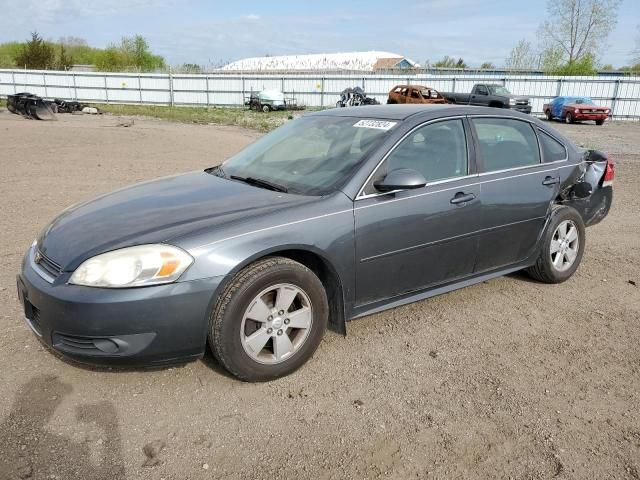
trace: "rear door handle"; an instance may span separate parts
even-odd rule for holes
[[[548,176],[543,180],[542,185],[549,186],[560,183],[560,178],[558,177],[554,177]]]
[[[451,204],[460,204],[468,202],[475,199],[476,198],[474,194],[470,193],[471,194],[466,194],[463,192],[457,192],[453,198],[450,201]]]

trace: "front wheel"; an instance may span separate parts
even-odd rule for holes
[[[546,110],[545,114],[548,121],[552,121],[553,118],[550,110]]]
[[[265,113],[267,113],[271,111],[271,107],[268,105],[263,105],[262,107],[262,111]]]
[[[604,119],[600,119],[595,121],[596,125],[601,126],[603,125],[605,121]]]
[[[292,373],[310,359],[321,341],[328,321],[328,301],[323,285],[316,275],[304,265],[284,257],[271,257],[250,265],[238,273],[222,293],[210,317],[209,343],[215,357],[224,368],[239,379],[252,382],[272,380]]]
[[[549,223],[545,232],[539,256],[535,264],[527,270],[530,276],[545,283],[561,283],[571,277],[578,267],[584,252],[585,244],[585,227],[581,216],[575,209],[565,206],[554,206]]]
[[[568,112],[565,117],[565,122],[568,124],[570,124],[574,122],[573,116],[572,113]]]

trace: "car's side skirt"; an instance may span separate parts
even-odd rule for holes
[[[507,275],[514,272],[521,270],[532,265],[533,261],[527,258],[527,261],[498,270],[480,274],[476,276],[468,277],[461,280],[437,287],[432,287],[368,304],[357,307],[353,310],[350,320],[355,319],[407,304],[427,299],[431,297],[443,294],[488,280]]]

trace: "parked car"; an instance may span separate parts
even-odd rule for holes
[[[366,105],[375,105],[379,104],[378,100],[373,97],[368,97],[362,88],[357,86],[353,88],[347,88],[342,91],[340,95],[340,99],[337,101],[336,106],[338,108]]]
[[[447,105],[387,105],[336,109],[314,113],[286,123],[216,167],[134,185],[69,208],[47,225],[27,251],[16,283],[28,325],[46,346],[74,359],[89,363],[160,365],[200,359],[208,343],[219,363],[236,377],[249,381],[264,381],[292,373],[313,355],[328,324],[336,331],[346,333],[346,321],[524,269],[535,279],[554,284],[569,279],[577,269],[585,250],[585,227],[598,223],[609,213],[615,164],[603,153],[579,149],[547,123],[514,111]]]
[[[527,114],[531,113],[532,108],[528,97],[513,95],[508,89],[501,85],[495,84],[475,84],[470,94],[464,93],[448,93],[446,92],[442,94],[449,102],[457,104],[463,104],[483,106],[498,108],[512,109]]]
[[[251,109],[261,110],[264,112],[268,112],[272,110],[282,110],[286,109],[286,103],[284,93],[276,90],[264,90],[259,92],[251,92],[250,96],[245,100],[245,104]]]
[[[544,104],[543,110],[548,121],[556,119],[571,123],[578,121],[594,120],[597,125],[603,125],[605,121],[610,115],[610,108],[596,105],[590,97],[562,96],[554,98],[551,102]]]
[[[397,85],[389,92],[388,97],[387,104],[441,104],[448,103],[444,97],[436,90],[431,87],[416,85]]]

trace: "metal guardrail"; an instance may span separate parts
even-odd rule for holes
[[[469,92],[474,83],[501,83],[515,94],[528,96],[532,101],[533,113],[542,115],[542,105],[557,95],[579,95],[590,96],[597,102],[611,108],[613,119],[640,120],[640,77],[562,77],[534,75],[498,75],[458,74],[447,76],[440,74],[366,74],[358,73],[330,74],[314,73],[296,74],[240,73],[182,74],[160,74],[76,72],[0,69],[0,96],[26,91],[48,98],[58,98],[96,103],[113,103],[196,106],[242,106],[246,94],[263,89],[276,89],[310,107],[329,107],[335,105],[341,91],[348,87],[360,86],[371,96],[384,103],[389,90],[398,84],[423,84],[445,92]]]

